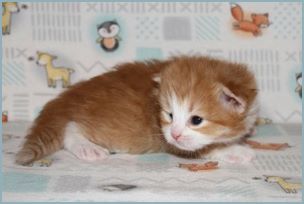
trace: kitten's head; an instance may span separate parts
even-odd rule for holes
[[[211,143],[229,142],[239,138],[249,132],[255,122],[257,109],[256,104],[256,98],[257,92],[256,83],[253,74],[249,72],[245,66],[212,59],[205,57],[183,57],[173,59],[169,66],[162,71],[160,75],[156,80],[160,82],[161,125],[166,141],[170,144],[180,149],[188,151],[196,151]]]

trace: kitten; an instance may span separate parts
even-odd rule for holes
[[[182,56],[163,61],[156,61],[128,63],[116,66],[113,71],[104,74],[74,85],[53,100],[47,103],[35,121],[22,148],[16,156],[16,163],[25,165],[42,158],[63,148],[71,152],[81,160],[93,161],[106,158],[111,151],[138,154],[150,152],[167,152],[186,157],[198,157],[203,155],[226,160],[235,160],[235,156],[242,160],[253,157],[253,153],[244,147],[230,144],[235,143],[250,131],[254,124],[257,112],[256,98],[257,92],[256,84],[253,74],[247,70],[246,66],[213,59],[206,57],[190,57]]]

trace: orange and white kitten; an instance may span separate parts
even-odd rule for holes
[[[16,156],[16,163],[26,165],[64,148],[80,159],[88,161],[93,161],[106,158],[111,151],[137,154],[152,152],[167,152],[186,157],[196,157],[205,156],[230,162],[241,162],[248,161],[254,157],[253,151],[246,147],[237,144],[242,137],[250,132],[254,125],[257,115],[257,89],[255,79],[252,73],[243,65],[231,63],[206,57],[190,57],[182,56],[163,61],[156,61],[128,63],[119,65],[112,71],[83,82],[77,83],[61,94],[55,99],[47,103],[35,121],[27,136],[22,148]]]

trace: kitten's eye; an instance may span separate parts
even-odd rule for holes
[[[198,125],[202,123],[203,120],[204,119],[198,116],[192,116],[191,119],[191,124],[194,125]]]
[[[173,114],[171,113],[169,113],[169,116],[172,120],[173,118]]]

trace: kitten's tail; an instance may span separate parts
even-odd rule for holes
[[[30,164],[33,162],[51,154],[63,148],[63,143],[65,127],[68,122],[68,118],[61,115],[65,115],[62,112],[58,111],[60,108],[56,110],[53,106],[57,104],[58,106],[58,101],[55,100],[48,103],[35,121],[34,124],[30,130],[29,134],[27,134],[25,143],[21,149],[17,154],[15,160],[17,164],[26,165]]]

